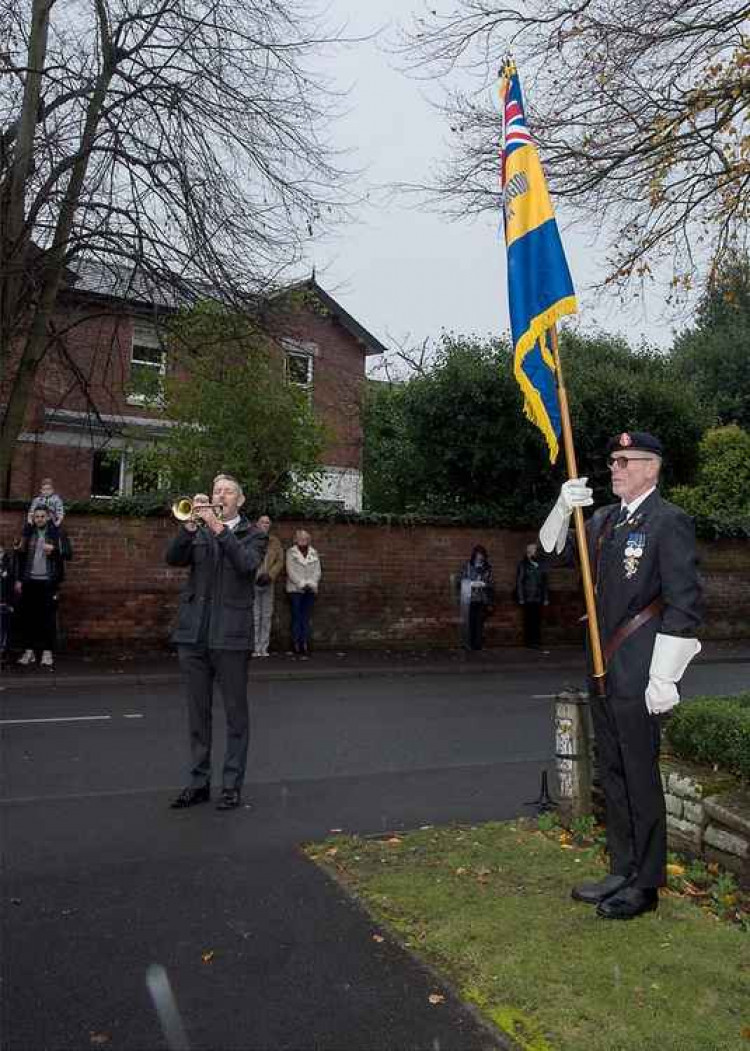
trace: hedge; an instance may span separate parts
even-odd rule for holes
[[[750,692],[733,696],[697,698],[681,705],[677,708],[667,724],[665,732],[666,739],[677,757],[708,765],[712,765],[750,781]]]
[[[411,527],[425,525],[452,527],[477,527],[536,530],[544,518],[547,508],[536,508],[536,514],[530,513],[529,507],[523,515],[511,513],[504,507],[471,507],[452,514],[423,512],[396,514],[348,511],[333,503],[307,498],[289,499],[277,496],[261,500],[249,494],[246,507],[251,515],[265,511],[275,518],[304,518],[315,521]],[[146,517],[166,515],[175,494],[157,493],[140,496],[120,497],[104,500],[66,502],[66,514],[94,514],[115,517]],[[730,539],[750,539],[750,522],[747,518],[717,515],[710,518],[696,517],[696,532],[700,538],[709,540]],[[30,501],[15,499],[0,499],[0,510],[26,510]]]

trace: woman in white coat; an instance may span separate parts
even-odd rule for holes
[[[318,554],[310,542],[310,535],[304,530],[298,530],[295,534],[294,543],[286,552],[286,589],[291,602],[292,642],[294,653],[304,659],[309,658],[310,619],[321,576],[321,566]]]

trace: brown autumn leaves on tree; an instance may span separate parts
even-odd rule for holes
[[[659,266],[668,265],[675,295],[708,274],[744,236],[750,209],[750,5],[730,0],[586,0],[569,4],[561,0],[519,0],[506,6],[491,0],[455,0],[449,10],[429,10],[414,19],[402,49],[415,73],[447,76],[459,66],[476,74],[477,91],[452,92],[443,107],[455,137],[455,149],[429,193],[456,216],[499,210],[498,159],[500,117],[488,99],[488,87],[508,51],[515,57],[526,93],[527,117],[539,143],[552,194],[577,208],[592,229],[604,227],[610,249],[604,283],[623,288],[634,278],[647,278]]]
[[[337,99],[312,71],[322,50],[338,36],[325,28],[309,0],[154,0],[0,0],[0,359],[4,412],[0,429],[0,491],[4,491],[11,451],[21,429],[37,372],[56,337],[55,306],[62,289],[83,262],[108,272],[121,293],[132,279],[142,292],[158,291],[157,300],[183,301],[208,290],[234,304],[273,288],[301,256],[303,243],[320,221],[339,207],[342,176],[326,137]]]

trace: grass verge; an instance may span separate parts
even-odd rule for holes
[[[570,888],[573,882],[603,876],[599,847],[578,847],[570,836],[523,821],[461,828],[430,828],[377,840],[339,837],[307,848],[308,855],[349,888],[410,950],[447,976],[462,996],[527,1051],[750,1051],[750,938],[746,928],[726,922],[676,892],[664,892],[659,911],[630,922],[602,921],[591,908],[571,901]]]

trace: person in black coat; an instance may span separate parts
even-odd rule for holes
[[[169,565],[189,567],[190,571],[180,596],[176,625],[171,640],[177,645],[180,666],[186,684],[191,754],[190,782],[170,804],[177,810],[210,800],[213,686],[215,678],[221,687],[226,719],[226,741],[221,796],[216,809],[227,810],[239,807],[246,768],[249,734],[247,679],[250,642],[252,635],[254,578],[267,550],[268,536],[249,523],[239,510],[245,498],[237,480],[221,474],[214,481],[212,498],[198,493],[193,502],[194,521],[185,522],[167,547],[166,560]],[[215,514],[215,505],[221,505],[221,516]]]
[[[458,578],[462,643],[466,649],[481,650],[483,643],[484,622],[492,607],[494,600],[493,572],[485,547],[481,545],[474,545],[470,558],[463,566]]]
[[[573,898],[596,905],[600,917],[627,920],[658,906],[658,888],[666,884],[666,812],[659,768],[660,716],[679,703],[678,684],[688,664],[701,648],[695,636],[702,616],[702,592],[698,574],[694,524],[685,512],[662,498],[657,488],[663,455],[660,440],[645,432],[623,432],[608,443],[608,460],[616,503],[597,510],[587,524],[588,545],[596,591],[599,628],[606,664],[606,696],[598,697],[593,681],[590,691],[599,773],[605,800],[610,873],[604,880],[574,887]],[[554,508],[539,534],[544,550],[561,552],[567,544],[568,521],[574,507],[592,504],[592,493],[584,478],[567,481]]]
[[[546,569],[538,557],[538,548],[536,543],[528,543],[524,557],[518,564],[516,578],[516,599],[522,609],[524,646],[538,649],[541,645],[541,625],[542,607],[548,604],[548,578]]]
[[[40,665],[49,670],[53,669],[56,643],[57,605],[59,588],[64,578],[64,562],[61,550],[62,540],[59,528],[54,525],[46,508],[40,507],[33,512],[32,522],[24,525],[22,537],[16,551],[16,572],[15,591],[18,601],[18,635],[24,651],[18,663],[25,666],[34,664],[41,653]]]

